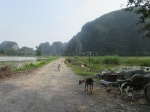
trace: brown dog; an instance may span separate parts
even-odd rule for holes
[[[83,80],[79,80],[79,85],[82,85],[80,84],[85,83],[85,91],[88,91],[88,85],[90,85],[90,90],[92,94],[93,88],[93,84],[94,82],[92,78],[87,78]]]
[[[58,66],[58,71],[60,71],[60,63]]]

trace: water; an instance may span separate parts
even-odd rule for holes
[[[30,57],[0,57],[0,67],[7,66],[14,68],[22,67],[24,65],[29,63],[33,63],[39,60],[47,59],[45,58]]]
[[[0,62],[10,62],[17,61],[15,62],[28,61],[36,61],[37,59],[37,57],[0,57]]]

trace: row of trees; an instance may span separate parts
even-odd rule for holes
[[[13,56],[34,56],[35,54],[36,53],[26,52],[20,50],[8,49],[0,49],[0,55],[4,55]]]
[[[49,42],[44,42],[46,43],[42,43],[38,46],[36,46],[36,53],[38,56],[43,55],[63,55],[65,49],[66,43],[58,42],[53,42],[52,46],[51,44],[50,46]]]
[[[20,56],[33,56],[38,55],[36,56],[49,55],[62,55],[64,51],[66,44],[67,43],[55,42],[53,43],[51,47],[49,43],[49,42],[42,43],[38,46],[36,46],[36,50],[35,50],[32,48],[27,47],[23,47],[19,49],[19,47],[17,43],[15,42],[8,41],[4,41],[4,43],[3,41],[1,45],[0,43],[0,55],[5,55]],[[17,45],[17,49],[16,47]]]

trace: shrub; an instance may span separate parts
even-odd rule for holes
[[[103,64],[112,64],[119,65],[120,63],[120,58],[117,56],[105,56],[103,60]]]
[[[102,58],[98,57],[92,57],[91,59],[91,63],[98,64],[100,64],[102,62]]]
[[[150,60],[146,59],[144,59],[140,64],[140,66],[145,66],[150,67]]]
[[[47,64],[52,61],[58,58],[49,58],[49,59],[41,61],[37,61],[33,63],[29,63],[24,65],[24,66],[18,68],[14,68],[14,71],[22,71],[26,70],[33,69],[40,67]]]

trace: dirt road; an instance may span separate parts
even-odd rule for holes
[[[90,96],[88,92],[84,92],[84,85],[78,86],[78,80],[82,78],[81,77],[76,75],[72,72],[70,68],[66,67],[66,65],[62,62],[63,58],[54,61],[43,67],[28,73],[21,74],[21,75],[10,78],[6,80],[0,81],[0,112],[109,112],[107,111],[116,112],[138,112],[142,111],[147,112],[150,110],[149,106],[145,105],[139,106],[139,104],[135,105],[131,103],[130,105],[129,105],[120,99],[119,95],[114,95],[110,93],[107,93],[105,89],[102,85],[94,85],[94,93]],[[60,62],[61,65],[60,70],[59,72],[57,67]]]

